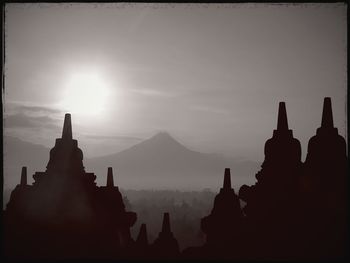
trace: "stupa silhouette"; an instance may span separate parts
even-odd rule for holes
[[[152,245],[152,257],[158,259],[174,259],[178,258],[180,253],[179,248],[178,242],[174,236],[171,230],[169,213],[165,212],[163,216],[163,220],[161,232],[160,231],[159,235]]]
[[[20,259],[55,259],[78,258],[113,258],[126,257],[125,252],[132,242],[129,230],[136,220],[136,214],[132,212],[126,212],[122,198],[118,188],[114,186],[112,168],[108,168],[107,187],[97,187],[95,182],[96,176],[92,173],[86,173],[83,164],[83,154],[72,134],[71,115],[66,113],[61,138],[56,139],[55,145],[50,151],[50,158],[45,172],[36,172],[33,177],[34,181],[33,185],[27,185],[26,167],[22,168],[21,182],[13,191],[4,213],[5,233],[5,253],[9,258]]]
[[[309,256],[312,259],[335,259],[344,257],[347,253],[346,240],[348,233],[347,219],[348,197],[348,159],[346,153],[346,142],[344,138],[338,134],[338,129],[334,127],[331,101],[331,97],[324,98],[321,126],[317,129],[316,134],[309,140],[307,156],[304,166],[301,184],[304,211],[302,211],[305,217],[303,228],[304,234],[304,254]]]
[[[305,163],[305,175],[312,180],[312,183],[306,183],[305,188],[311,191],[311,189],[308,185],[313,185],[313,190],[323,192],[323,196],[328,195],[333,197],[337,196],[339,197],[339,201],[344,200],[345,193],[347,162],[346,149],[346,142],[344,138],[338,134],[338,129],[334,127],[331,102],[331,98],[327,97],[324,100],[321,127],[318,128],[315,136],[310,139],[308,145],[308,151]],[[334,174],[331,181],[329,179],[330,174]],[[344,209],[343,203],[341,207],[341,209]]]
[[[239,197],[247,203],[244,209],[250,229],[251,240],[250,242],[257,259],[280,259],[285,257],[290,258],[289,249],[295,250],[295,246],[291,247],[286,243],[293,243],[297,217],[296,218],[299,201],[299,194],[298,183],[300,179],[301,171],[301,149],[300,142],[293,137],[292,131],[288,127],[286,108],[284,102],[279,102],[277,129],[273,131],[273,137],[266,142],[264,151],[265,155],[265,159],[262,165],[262,169],[256,175],[257,183],[251,187],[244,185],[240,188]],[[290,237],[287,242],[279,242],[286,236]]]
[[[240,246],[242,241],[243,230],[243,215],[240,206],[239,199],[231,185],[231,178],[230,169],[226,167],[224,175],[223,187],[220,190],[219,194],[215,196],[214,205],[211,214],[201,219],[201,229],[206,235],[206,244],[202,250],[210,258],[222,258],[231,259],[239,256],[241,252]]]
[[[139,233],[132,249],[133,253],[132,254],[132,259],[143,260],[148,259],[146,260],[152,259],[151,248],[151,247],[148,241],[146,224],[142,223],[144,224],[141,224]]]

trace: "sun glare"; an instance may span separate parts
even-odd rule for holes
[[[109,89],[106,82],[97,74],[80,73],[72,75],[66,86],[64,97],[62,104],[63,108],[68,111],[74,114],[84,115],[89,116],[95,116],[101,114],[105,110],[107,101],[109,96]]]

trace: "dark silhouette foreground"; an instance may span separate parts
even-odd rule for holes
[[[201,220],[201,229],[206,235],[206,243],[200,247],[190,247],[180,253],[178,242],[171,230],[169,213],[164,213],[161,231],[152,245],[148,241],[146,224],[142,224],[136,242],[130,237],[130,230],[136,220],[136,213],[126,211],[119,189],[114,184],[112,167],[108,168],[106,186],[96,187],[95,174],[85,172],[83,164],[83,154],[72,136],[71,115],[66,114],[61,138],[57,139],[54,147],[50,152],[50,159],[45,172],[36,172],[33,176],[35,181],[32,186],[27,184],[27,169],[23,166],[20,184],[13,190],[4,215],[4,234],[5,256],[10,259],[196,259],[265,260],[342,259],[346,258],[347,232],[347,170],[346,141],[339,134],[333,123],[331,99],[325,97],[323,109],[321,126],[310,140],[305,164],[301,160],[301,146],[289,128],[285,103],[280,101],[278,113],[277,129],[273,131],[273,135],[265,144],[265,159],[260,170],[256,175],[257,182],[252,186],[242,185],[237,196],[231,185],[231,176],[229,167],[225,169],[223,186],[215,198],[213,208],[210,214]],[[244,209],[240,207],[240,199],[246,202]]]
[[[131,244],[130,227],[136,222],[136,214],[132,212],[126,212],[122,198],[118,188],[114,186],[112,168],[108,168],[107,187],[97,187],[95,182],[96,176],[92,173],[86,173],[82,162],[83,154],[77,145],[77,140],[72,139],[71,115],[66,114],[61,138],[57,139],[54,147],[50,152],[50,158],[45,172],[36,172],[33,177],[35,181],[32,185],[27,185],[26,167],[22,169],[21,184],[16,186],[12,193],[4,215],[5,223],[5,252],[9,257],[18,259],[27,258],[31,259],[50,258],[58,259],[73,258],[112,258],[125,257],[125,253]]]

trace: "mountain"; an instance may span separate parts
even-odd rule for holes
[[[97,176],[97,184],[102,186],[106,184],[107,167],[113,167],[115,183],[122,188],[127,189],[154,189],[201,190],[209,188],[217,192],[221,186],[223,179],[224,167],[231,167],[232,185],[238,190],[239,185],[255,183],[254,176],[259,169],[259,163],[225,158],[219,155],[202,153],[190,150],[177,141],[167,133],[162,132],[130,148],[115,154],[83,160],[85,168],[87,172],[94,172]],[[27,142],[11,136],[4,136],[4,203],[7,203],[10,191],[20,182],[21,166],[27,166],[29,185],[33,182],[32,175],[37,171],[45,171],[49,158],[49,153],[50,149],[40,145]]]
[[[130,148],[115,154],[95,158],[87,159],[83,162],[87,171],[92,171],[96,173],[98,184],[105,184],[107,171],[107,167],[114,167],[115,182],[123,188],[140,189],[165,189],[200,190],[207,188],[218,189],[221,185],[223,178],[224,167],[231,167],[232,181],[235,186],[239,186],[245,183],[251,184],[254,180],[254,175],[259,169],[259,164],[255,162],[229,159],[219,155],[202,153],[190,150],[176,140],[166,132],[161,132],[146,140]]]
[[[27,166],[28,179],[28,183],[33,183],[32,175],[37,171],[45,171],[47,163],[49,159],[49,149],[41,145],[30,143],[11,136],[3,136],[3,142],[4,146],[3,153],[4,184],[4,202],[7,202],[9,195],[10,191],[20,182],[21,170],[22,166]]]

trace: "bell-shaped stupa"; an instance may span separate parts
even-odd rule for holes
[[[231,259],[239,257],[239,247],[240,247],[244,230],[243,221],[243,215],[240,206],[239,199],[231,185],[231,178],[230,169],[226,167],[224,174],[223,186],[220,191],[216,196],[214,202],[214,206],[210,214],[201,220],[201,229],[206,235],[206,243],[203,249],[203,253],[207,253],[209,258]]]
[[[251,186],[243,185],[239,191],[239,196],[246,204],[243,210],[247,218],[252,233],[255,233],[250,242],[255,255],[256,253],[258,259],[282,259],[287,258],[292,248],[288,244],[296,241],[294,236],[298,212],[298,206],[300,202],[298,184],[301,174],[301,146],[299,141],[293,137],[293,133],[288,126],[286,107],[284,102],[280,102],[278,112],[277,129],[273,131],[273,136],[266,141],[264,151],[265,157],[262,168],[256,175],[257,182]],[[283,244],[277,240],[283,240],[284,236],[289,236],[289,240]]]
[[[305,219],[304,230],[307,235],[304,239],[305,246],[305,250],[308,251],[311,259],[324,259],[326,258],[331,260],[343,258],[346,254],[347,248],[346,236],[348,221],[347,222],[348,194],[348,159],[346,153],[346,142],[344,138],[338,134],[338,129],[334,127],[331,98],[324,98],[321,126],[316,131],[316,135],[309,140],[307,156],[303,169],[303,175],[301,183],[303,203]]]
[[[72,134],[71,114],[65,114],[63,129],[61,138],[56,139],[55,145],[50,152],[50,158],[45,172],[37,172],[33,175],[34,183],[28,186],[26,166],[22,168],[21,181],[12,192],[9,202],[4,213],[5,235],[6,244],[5,253],[9,259],[29,259],[33,260],[46,259],[103,258],[113,259],[126,258],[125,252],[132,242],[130,234],[130,227],[136,222],[136,213],[125,211],[122,195],[114,184],[112,168],[108,168],[107,187],[98,187],[95,182],[96,176],[92,173],[86,173],[83,164],[83,154]]]
[[[180,254],[178,242],[174,236],[171,230],[169,213],[164,213],[163,218],[162,228],[157,239],[154,242],[152,246],[152,255],[154,258],[165,259],[175,259],[179,256],[179,252]]]

